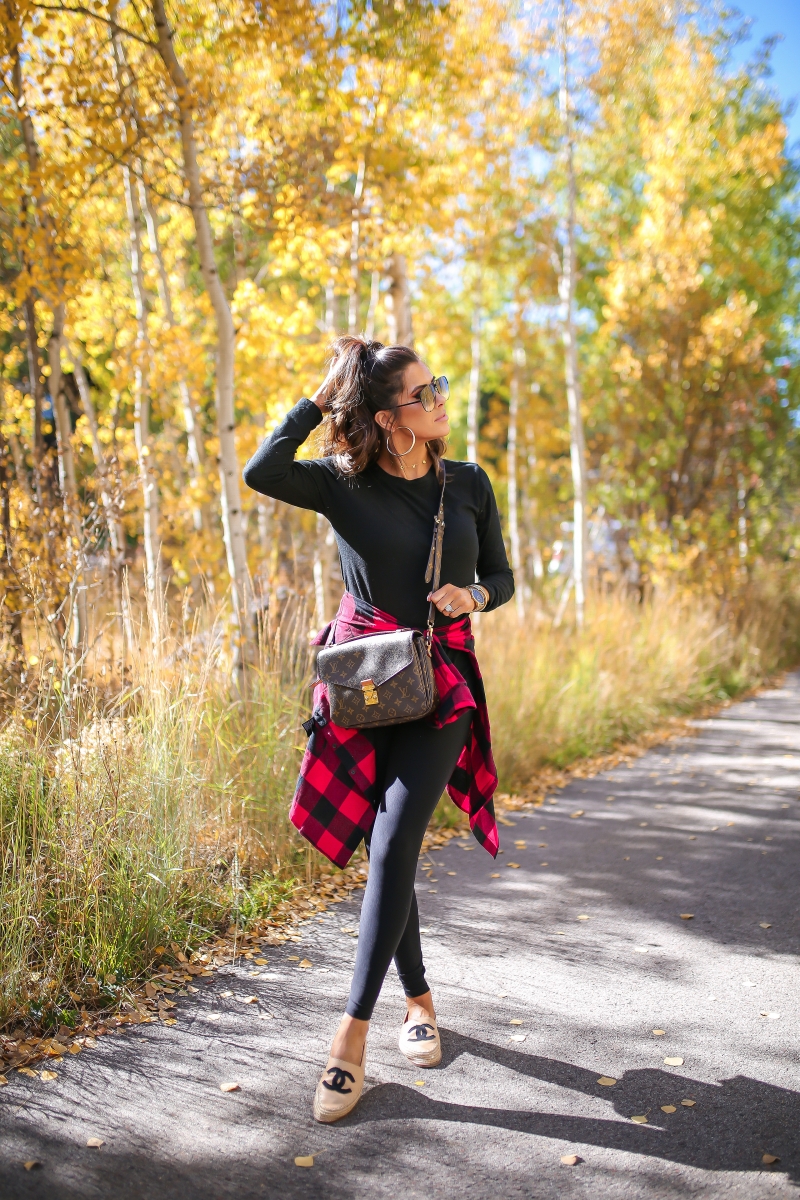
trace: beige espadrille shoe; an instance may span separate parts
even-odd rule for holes
[[[432,1067],[438,1065],[442,1056],[441,1043],[435,1017],[428,1017],[423,1021],[411,1021],[407,1012],[399,1037],[399,1050],[411,1062],[420,1067]]]
[[[313,1109],[314,1118],[319,1122],[332,1123],[342,1118],[351,1112],[358,1102],[363,1090],[365,1067],[365,1048],[360,1066],[333,1056],[329,1058],[327,1066],[317,1086],[314,1098]]]

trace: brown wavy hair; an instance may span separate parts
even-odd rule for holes
[[[403,390],[403,376],[408,366],[421,360],[414,350],[402,345],[385,346],[379,342],[355,336],[341,336],[334,341],[330,350],[330,358],[338,363],[333,391],[327,406],[329,416],[325,426],[324,454],[334,458],[341,473],[350,476],[356,475],[377,459],[384,445],[382,432],[374,417],[376,412],[393,408]],[[437,474],[446,446],[444,439],[439,438],[426,442]]]

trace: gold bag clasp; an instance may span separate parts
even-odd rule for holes
[[[360,685],[364,699],[365,706],[377,705],[379,702],[377,689],[372,679],[363,680]]]

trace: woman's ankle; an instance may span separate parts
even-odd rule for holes
[[[331,1047],[331,1056],[360,1065],[362,1060],[370,1022],[354,1018],[345,1014],[333,1039]]]
[[[429,989],[427,992],[415,997],[406,996],[406,1004],[408,1013],[411,1013],[415,1010],[422,1010],[426,1015],[435,1019],[435,1010],[431,993]]]

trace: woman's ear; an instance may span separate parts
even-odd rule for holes
[[[373,415],[376,422],[384,432],[388,430],[393,422],[393,417],[390,410],[380,410]]]

